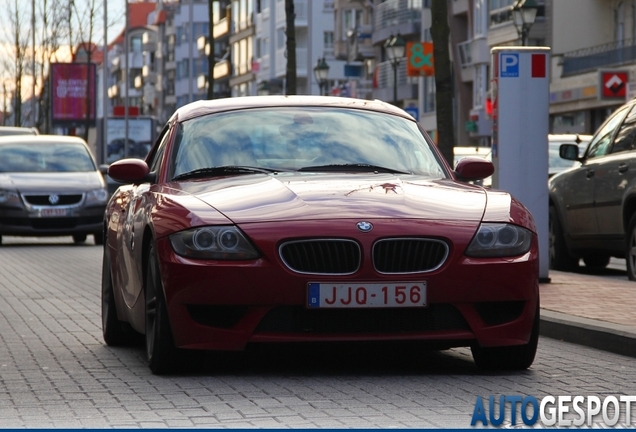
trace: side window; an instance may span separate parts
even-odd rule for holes
[[[628,114],[616,135],[611,151],[611,153],[617,153],[625,151],[630,151],[635,148],[636,140],[636,104]]]
[[[587,158],[592,158],[606,155],[609,151],[615,131],[621,123],[623,119],[626,115],[629,107],[622,107],[607,120],[601,127],[592,140],[588,148],[586,155]]]
[[[151,172],[157,172],[159,168],[166,146],[166,144],[170,135],[168,125],[162,131],[160,137],[160,142],[154,152],[150,157],[148,162],[149,166]]]

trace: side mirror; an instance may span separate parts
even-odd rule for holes
[[[494,173],[494,166],[492,162],[478,157],[464,157],[458,161],[455,171],[460,180],[469,181],[482,180],[490,176]]]
[[[568,144],[561,144],[559,148],[559,153],[560,157],[567,160],[571,160],[575,161],[580,160],[579,155],[579,148],[577,144],[572,144],[566,143]]]
[[[107,174],[114,180],[123,183],[141,183],[147,181],[152,181],[149,168],[144,160],[133,158],[125,158],[112,163],[108,168]]]

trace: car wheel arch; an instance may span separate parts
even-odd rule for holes
[[[633,193],[626,197],[624,201],[622,215],[623,213],[623,228],[625,233],[627,233],[629,226],[630,221],[632,217],[636,212],[636,190]]]

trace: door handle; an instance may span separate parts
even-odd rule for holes
[[[624,173],[628,171],[629,167],[628,165],[623,163],[618,166],[618,172],[620,173]]]
[[[595,171],[590,169],[590,170],[587,171],[586,176],[587,178],[591,178],[595,175]]]

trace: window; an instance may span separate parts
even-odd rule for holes
[[[344,9],[343,12],[343,25],[342,40],[346,40],[347,38],[348,31],[357,29],[362,23],[362,10],[358,9]]]
[[[627,107],[623,107],[617,111],[614,115],[607,120],[591,141],[587,151],[586,157],[591,158],[602,156],[608,153],[614,132],[621,123],[627,112]]]
[[[130,40],[130,48],[132,53],[141,53],[142,51],[142,37],[140,36],[132,36]]]
[[[325,31],[323,35],[324,48],[327,49],[333,49],[334,47],[334,32],[332,31]]]
[[[616,135],[611,151],[611,153],[617,153],[625,151],[630,151],[635,148],[636,138],[636,107],[634,107],[626,118],[624,122]]]
[[[279,28],[277,31],[277,48],[280,49],[285,47],[285,43],[286,39],[285,33],[283,28]]]

